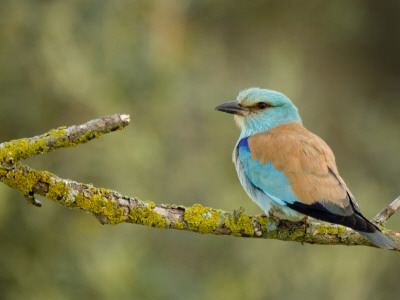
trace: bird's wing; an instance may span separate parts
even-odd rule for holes
[[[300,123],[290,123],[273,128],[268,131],[241,140],[238,145],[239,157],[248,178],[254,187],[260,189],[272,199],[281,205],[285,205],[299,212],[312,217],[366,231],[369,223],[359,219],[364,219],[361,214],[355,201],[343,180],[338,173],[333,153],[327,144],[321,139],[307,130]],[[376,230],[371,228],[367,229]]]

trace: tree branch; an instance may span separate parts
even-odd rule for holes
[[[245,215],[241,211],[232,213],[195,204],[190,207],[158,204],[148,201],[143,201],[135,197],[124,196],[115,191],[60,178],[50,172],[35,170],[18,161],[37,154],[44,154],[61,147],[69,147],[84,143],[107,133],[123,128],[128,125],[130,120],[128,115],[114,115],[105,118],[94,120],[79,126],[63,127],[36,137],[12,141],[0,144],[0,180],[12,188],[21,192],[30,203],[39,206],[40,202],[34,198],[34,194],[39,194],[59,204],[70,208],[82,210],[93,215],[103,224],[116,224],[125,222],[161,228],[191,231],[203,234],[231,235],[241,237],[263,238],[314,244],[337,245],[360,245],[376,247],[366,239],[352,230],[340,225],[324,224],[317,222],[293,222],[278,219]],[[398,209],[400,197],[373,219],[380,224]],[[398,243],[400,242],[400,233],[389,231],[382,228],[385,233],[389,235]],[[389,208],[396,201],[397,204]],[[380,214],[386,216],[378,218]],[[391,212],[382,213],[386,210]]]
[[[382,225],[400,208],[400,196],[399,196],[390,204],[379,213],[372,219],[372,223],[373,222],[377,224]]]

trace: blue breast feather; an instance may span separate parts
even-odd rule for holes
[[[240,162],[241,162],[246,175],[252,185],[266,194],[279,205],[285,206],[289,203],[300,202],[294,194],[290,186],[290,182],[289,181],[284,173],[276,170],[270,162],[264,165],[261,164],[259,160],[254,161],[251,156],[251,152],[248,143],[248,138],[246,137],[241,140],[238,145],[238,150]]]

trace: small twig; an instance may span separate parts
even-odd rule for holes
[[[34,193],[33,192],[29,192],[28,194],[23,195],[27,201],[29,205],[30,204],[34,206],[41,207],[42,205],[42,203],[34,197]]]
[[[373,222],[377,224],[381,225],[389,219],[400,207],[400,196],[399,196],[390,204],[386,207],[373,218],[372,221]]]

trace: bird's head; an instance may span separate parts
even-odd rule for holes
[[[296,122],[301,123],[301,119],[298,113],[296,106],[292,103],[290,99],[283,94],[276,91],[257,88],[250,88],[240,92],[237,97],[237,101],[233,101],[221,104],[214,109],[235,115],[235,120],[242,131],[241,138],[263,132],[280,125],[292,122]]]

